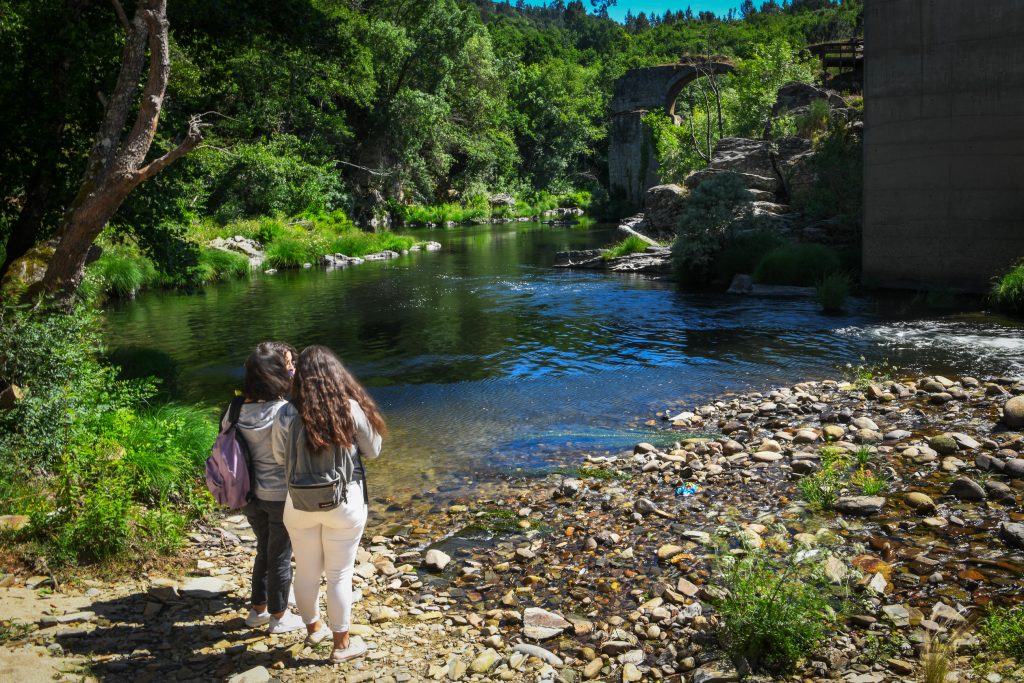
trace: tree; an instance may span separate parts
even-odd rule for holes
[[[105,113],[89,154],[84,175],[76,196],[65,213],[55,239],[56,243],[42,280],[42,288],[49,292],[71,294],[82,281],[87,253],[96,238],[132,190],[140,184],[156,175],[201,143],[203,123],[198,115],[190,119],[187,131],[180,143],[161,156],[147,163],[146,158],[155,137],[170,71],[166,0],[138,0],[134,17],[129,20],[118,0],[110,0],[127,35],[115,89],[106,104]],[[149,49],[148,71],[132,127],[125,133],[129,116],[136,105],[136,94]]]

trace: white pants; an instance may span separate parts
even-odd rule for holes
[[[357,551],[367,517],[367,511],[361,482],[350,482],[347,492],[347,502],[332,510],[309,512],[294,509],[290,495],[286,501],[283,519],[291,539],[296,565],[293,582],[297,608],[307,626],[319,620],[319,590],[321,575],[326,572],[326,594],[327,610],[332,631],[340,633],[347,632],[350,626],[352,602],[352,576]]]

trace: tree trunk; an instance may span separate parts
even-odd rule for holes
[[[42,281],[42,288],[49,292],[70,295],[81,283],[87,254],[91,245],[131,191],[142,182],[154,176],[201,143],[203,125],[198,115],[191,118],[185,139],[176,147],[148,164],[144,163],[155,135],[170,72],[166,0],[138,0],[135,16],[125,27],[128,33],[117,83],[90,153],[82,183],[76,197],[67,211],[56,237],[57,244]],[[125,136],[124,129],[135,102],[147,46],[149,51],[149,68],[134,123]],[[122,22],[127,22],[118,0],[111,0]]]

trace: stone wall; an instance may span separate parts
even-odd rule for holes
[[[865,283],[879,287],[986,290],[992,277],[1024,254],[1024,3],[1020,0],[871,0],[865,3],[865,102],[864,169],[865,213],[863,247]]]

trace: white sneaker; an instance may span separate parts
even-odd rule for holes
[[[262,626],[270,622],[271,616],[268,611],[258,612],[251,607],[245,620],[246,626],[252,628]]]
[[[305,624],[299,615],[290,611],[286,611],[279,620],[271,615],[269,629],[269,634],[281,634],[305,628]]]
[[[332,635],[332,630],[325,624],[321,621],[321,625],[319,629],[313,633],[307,634],[304,643],[307,646],[313,647],[319,644]]]
[[[335,648],[331,654],[330,661],[335,664],[341,663],[361,656],[365,654],[367,650],[367,646],[360,636],[351,636],[349,645],[345,648]]]

